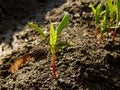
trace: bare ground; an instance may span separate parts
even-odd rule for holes
[[[42,1],[38,0],[32,1],[28,0],[25,2],[21,1],[13,0],[10,3],[2,2],[1,11],[0,10],[1,15],[0,20],[0,90],[42,90],[46,89],[55,90],[109,90],[120,90],[120,40],[120,34],[118,33],[116,39],[115,37],[115,42],[111,42],[112,34],[108,37],[103,39],[103,43],[98,45],[99,38],[94,38],[93,30],[95,29],[94,24],[93,14],[89,7],[89,3],[95,0],[88,0],[84,1],[81,5],[75,2],[70,3],[66,3],[66,0],[52,0]],[[42,38],[39,33],[30,28],[27,24],[30,21],[37,23],[40,26],[49,34],[49,19],[56,25],[60,22],[66,11],[70,14],[70,20],[68,25],[63,31],[60,37],[60,41],[65,41],[74,42],[75,45],[63,48],[56,53],[57,57],[56,63],[58,80],[54,79],[51,73],[51,62],[50,58],[51,54],[50,55],[49,49]],[[12,74],[8,72],[11,63],[21,56],[40,48],[47,48],[46,52],[38,58],[34,58],[20,69],[16,73]]]

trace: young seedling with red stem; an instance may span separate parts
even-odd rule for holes
[[[94,30],[95,37],[97,37],[99,25],[99,22],[101,17],[104,13],[102,10],[102,6],[103,0],[102,0],[100,4],[98,4],[96,8],[92,5],[94,4],[90,4],[90,6],[94,14],[95,20],[95,32]]]
[[[113,24],[114,19],[115,21],[116,15],[116,7],[115,0],[113,3],[112,0],[107,0],[107,4],[106,5],[108,6],[109,14],[108,13],[109,19],[109,24],[108,33],[112,32],[111,31],[110,25],[111,27]]]
[[[113,35],[112,40],[113,42],[115,38],[117,33],[117,28],[119,28],[120,16],[120,0],[115,0],[116,6],[116,25]]]
[[[95,32],[95,36],[97,36],[99,26],[101,28],[100,33],[100,45],[102,43],[103,35],[103,33],[110,31],[112,29],[114,29],[112,40],[113,42],[117,33],[118,28],[120,28],[120,0],[107,0],[106,3],[106,7],[105,5],[106,9],[107,10],[102,11],[102,7],[103,5],[102,4],[103,0],[102,0],[100,4],[98,4],[98,5],[95,9],[94,7],[91,3],[90,5],[95,17],[95,25],[96,27]],[[116,24],[114,24],[115,21]],[[104,20],[99,20],[102,19]],[[101,21],[101,25],[100,23]]]
[[[107,25],[108,17],[109,9],[108,11],[108,6],[106,6],[105,15],[104,13],[103,19],[101,25],[100,29],[101,27],[100,34],[101,32],[100,37],[100,43],[99,41],[100,45],[102,43],[103,35],[107,30],[108,29]]]
[[[58,42],[58,39],[61,33],[61,32],[66,25],[67,25],[70,18],[69,14],[66,14],[63,18],[62,20],[56,29],[55,31],[54,26],[52,22],[50,22],[50,36],[48,41],[47,37],[41,28],[36,25],[32,23],[28,23],[29,25],[30,26],[40,33],[41,36],[43,37],[50,47],[50,51],[52,55],[51,58],[52,73],[55,79],[57,79],[56,69],[55,60],[56,62],[56,57],[55,53],[56,55],[56,50],[57,50],[63,47],[63,46],[67,46],[71,44],[67,42]]]

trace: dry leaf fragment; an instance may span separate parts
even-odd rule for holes
[[[13,73],[17,71],[17,69],[18,71],[20,67],[21,68],[30,58],[35,57],[33,58],[37,57],[45,52],[45,50],[43,49],[39,49],[37,50],[33,51],[35,52],[29,53],[15,60],[15,62],[11,64],[9,71],[9,72]]]
[[[1,61],[0,59],[0,65],[4,64],[3,63],[2,59]]]

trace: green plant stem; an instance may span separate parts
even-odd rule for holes
[[[54,53],[52,53],[52,59],[51,57],[52,61],[52,73],[55,79],[57,79],[56,74],[56,70],[55,65],[56,67],[55,63],[56,57]]]

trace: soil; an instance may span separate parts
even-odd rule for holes
[[[95,38],[93,32],[95,28],[94,23],[94,16],[89,6],[90,2],[99,3],[95,0],[85,0],[80,4],[74,0],[71,2],[64,0],[25,0],[27,1],[21,0],[7,0],[5,1],[1,1],[0,12],[0,90],[120,90],[120,34],[118,33],[116,37],[114,42],[111,42],[112,34],[107,37],[103,38],[102,44],[99,44],[99,37]],[[39,33],[34,30],[28,26],[27,22],[32,22],[36,23],[45,30],[46,33],[49,34],[49,21],[52,21],[57,26],[67,11],[70,15],[70,19],[69,23],[62,33],[59,39],[61,41],[73,42],[75,45],[65,47],[60,50],[59,49],[56,53],[57,58],[56,62],[57,80],[54,79],[51,72],[51,53],[49,52],[49,48],[46,44],[43,39],[39,34]],[[44,49],[45,47],[45,51],[39,57],[31,59],[22,67],[16,72],[12,74],[8,71],[11,65],[14,61],[20,57],[39,49]]]

